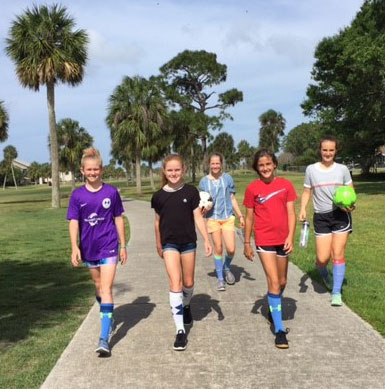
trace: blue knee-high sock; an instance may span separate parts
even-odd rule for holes
[[[333,287],[332,294],[340,294],[341,292],[343,282],[345,274],[346,267],[346,263],[344,257],[343,259],[337,260],[333,260]]]
[[[280,295],[274,294],[273,294],[269,292],[268,295],[268,299],[269,307],[273,320],[275,329],[275,333],[278,333],[279,330],[285,331],[282,321],[281,299]]]
[[[234,254],[230,256],[227,252],[227,254],[225,256],[223,269],[226,270],[230,270],[230,265],[233,259],[234,255]]]
[[[101,333],[100,338],[107,340],[109,336],[111,323],[113,315],[114,304],[110,303],[101,303],[100,306],[101,328]]]
[[[223,274],[223,261],[222,256],[217,256],[219,255],[214,254],[214,261],[217,277],[218,279],[222,280],[224,279]]]

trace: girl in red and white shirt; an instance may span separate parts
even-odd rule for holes
[[[287,332],[282,322],[282,294],[287,282],[288,256],[292,251],[296,222],[294,203],[297,197],[292,183],[284,178],[275,177],[275,173],[278,163],[274,154],[268,150],[262,149],[255,154],[253,165],[254,170],[258,173],[260,178],[249,184],[246,190],[243,204],[246,208],[244,254],[247,259],[253,261],[254,253],[251,243],[251,232],[254,225],[255,246],[266,275],[268,290],[269,319],[273,322],[276,336],[275,345],[279,348],[288,348],[288,343],[286,337]]]

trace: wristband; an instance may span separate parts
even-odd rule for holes
[[[251,244],[251,242],[244,242],[244,244]]]
[[[243,214],[242,216],[241,214],[239,217],[240,220],[240,218],[244,218]]]

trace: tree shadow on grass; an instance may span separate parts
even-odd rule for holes
[[[362,194],[373,195],[384,194],[385,192],[385,179],[384,177],[384,181],[375,182],[375,180],[365,180],[365,178],[362,178],[362,181],[357,181],[355,178],[354,183],[354,188],[356,192],[358,195],[362,193]]]
[[[9,346],[16,342],[26,339],[36,328],[53,327],[61,322],[63,317],[67,315],[69,311],[80,311],[88,307],[89,301],[85,296],[93,295],[93,287],[87,270],[74,269],[67,263],[35,261],[31,263],[14,260],[0,261],[0,347]]]
[[[156,305],[156,304],[150,302],[150,298],[147,296],[139,296],[131,303],[122,305],[117,307],[114,311],[114,316],[115,324],[118,328],[111,338],[110,343],[112,349],[120,340],[124,338],[128,331],[136,325],[142,320],[150,316]]]

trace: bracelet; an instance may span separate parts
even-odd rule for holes
[[[240,218],[244,218],[244,216],[242,215],[237,217],[239,217],[239,220]]]
[[[244,242],[244,244],[250,244],[252,242]]]

